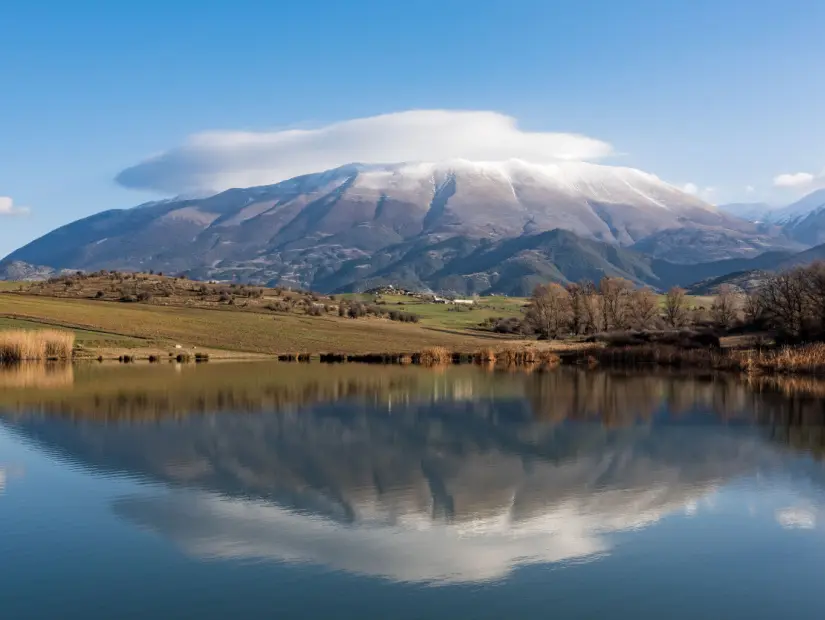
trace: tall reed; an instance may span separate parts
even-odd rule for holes
[[[47,359],[71,359],[75,341],[75,336],[74,332],[54,330],[43,330],[37,333],[45,340],[46,354]]]
[[[452,353],[445,347],[436,346],[423,349],[418,355],[418,363],[422,365],[431,366],[444,365],[452,363],[453,359]]]
[[[24,361],[41,361],[49,359],[71,359],[75,338],[74,333],[55,330],[41,330],[37,331],[21,330],[0,331],[0,362],[9,363]]]

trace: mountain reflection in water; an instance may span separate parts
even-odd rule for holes
[[[636,530],[691,510],[734,481],[754,475],[800,478],[812,489],[803,506],[785,510],[776,520],[789,526],[817,523],[825,480],[820,465],[811,459],[789,460],[795,453],[821,455],[823,408],[819,384],[745,380],[735,377],[631,374],[560,369],[548,373],[487,372],[471,367],[451,367],[437,374],[422,368],[245,364],[217,364],[194,367],[77,367],[69,385],[9,388],[0,392],[0,424],[46,451],[101,474],[127,474],[157,489],[116,498],[112,508],[122,519],[163,535],[197,558],[304,563],[397,581],[442,583],[483,581],[504,578],[518,565],[589,560],[611,553],[618,533]]]

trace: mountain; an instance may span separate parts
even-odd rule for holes
[[[719,205],[719,210],[738,218],[753,222],[761,222],[772,221],[772,215],[777,209],[776,207],[764,202],[757,202],[753,203],[734,203]]]
[[[541,277],[558,272],[559,244],[572,242],[540,235],[557,229],[572,232],[583,240],[582,256],[566,258],[571,272],[624,272],[639,282],[651,280],[632,250],[678,262],[753,256],[775,248],[798,248],[775,230],[734,218],[649,174],[634,169],[575,162],[540,166],[516,160],[490,163],[462,161],[376,165],[354,164],[289,180],[271,186],[230,190],[211,197],[164,200],[125,210],[111,210],[64,226],[11,254],[4,262],[18,261],[55,268],[146,270],[189,273],[193,277],[242,280],[326,290],[361,289],[369,282],[395,279],[434,288],[455,282],[474,282],[463,289],[484,292],[503,279]]]
[[[663,261],[652,261],[651,266],[660,283],[660,287],[666,283],[683,286],[689,281],[693,284],[687,288],[689,293],[699,295],[708,295],[717,293],[721,286],[727,285],[743,291],[750,291],[758,288],[771,273],[809,264],[825,260],[825,243],[799,253],[769,252],[751,259],[735,259],[688,266],[693,277],[691,281],[684,265],[676,265]]]
[[[0,265],[0,281],[40,281],[69,273],[75,273],[71,270],[59,270],[52,267],[33,265],[20,261],[3,261]]]
[[[788,218],[783,229],[787,236],[807,245],[817,245],[825,242],[825,188],[815,191],[787,207]]]
[[[588,279],[596,281],[606,275],[626,278],[638,284],[658,285],[660,279],[654,272],[649,258],[632,250],[601,242],[581,238],[567,230],[556,230],[492,242],[485,239],[452,238],[436,244],[405,244],[375,253],[368,262],[359,262],[336,273],[333,279],[340,289],[350,291],[393,283],[411,289],[429,289],[452,292],[464,295],[474,293],[526,295],[538,284],[553,281],[565,283]],[[320,280],[321,289],[330,288],[333,283]],[[674,272],[685,273],[676,266]]]
[[[719,210],[735,217],[754,222],[763,222],[781,225],[797,224],[810,215],[825,207],[825,188],[813,191],[800,199],[790,204],[782,206],[777,206],[759,202],[755,203],[735,203],[719,205]]]
[[[747,270],[735,272],[712,278],[707,279],[688,287],[687,292],[692,295],[698,295],[705,296],[718,294],[724,285],[737,292],[744,293],[750,292],[759,288],[770,276],[770,272],[759,270]]]

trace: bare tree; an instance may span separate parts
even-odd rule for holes
[[[600,331],[604,328],[602,320],[602,301],[594,283],[591,281],[585,281],[580,284],[581,290],[582,301],[584,309],[584,321],[583,332],[590,334]]]
[[[541,337],[548,338],[556,338],[567,331],[570,318],[570,297],[567,291],[558,284],[552,283],[545,285],[540,285],[536,287],[531,298],[526,315],[526,320]]]
[[[794,337],[799,337],[802,332],[806,315],[806,277],[803,269],[799,268],[776,274],[767,280],[760,289],[765,316],[773,327],[784,333]]]
[[[570,330],[573,335],[577,335],[586,332],[587,314],[587,310],[586,306],[588,301],[586,295],[585,288],[581,285],[573,283],[568,285],[566,289],[570,299]]]
[[[631,323],[636,329],[643,330],[655,328],[659,314],[659,309],[658,298],[650,288],[645,287],[631,292],[629,308]]]
[[[671,327],[676,328],[684,326],[687,321],[688,315],[688,307],[685,289],[677,287],[673,287],[666,293],[664,310],[665,322]]]
[[[804,277],[804,288],[808,310],[812,323],[815,324],[820,334],[825,333],[825,263],[818,261],[800,271]]]
[[[685,326],[694,326],[701,325],[709,321],[709,313],[704,306],[693,306],[688,312],[686,316]]]
[[[764,319],[764,302],[761,291],[756,290],[751,292],[745,296],[743,304],[743,312],[746,323],[753,325],[758,325],[762,323]]]
[[[719,290],[712,303],[711,310],[711,316],[713,320],[719,327],[727,329],[733,325],[737,318],[739,305],[737,296],[733,288],[728,285],[722,285]]]
[[[628,328],[629,308],[629,301],[633,288],[632,283],[622,278],[606,277],[599,282],[599,292],[601,296],[602,310],[602,318],[604,329],[611,330],[624,329]]]

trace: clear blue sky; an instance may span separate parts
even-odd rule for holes
[[[515,117],[523,130],[581,133],[610,143],[619,154],[606,162],[641,167],[675,183],[715,188],[714,200],[778,198],[772,179],[782,173],[821,174],[825,168],[825,77],[825,3],[821,0],[705,0],[677,1],[465,0],[234,2],[92,2],[5,0],[0,18],[0,195],[31,211],[23,216],[0,215],[0,256],[64,223],[105,209],[127,207],[154,198],[152,194],[118,187],[116,175],[153,154],[176,148],[193,134],[211,130],[271,131],[288,127],[317,127],[333,122],[413,109],[489,110]]]

